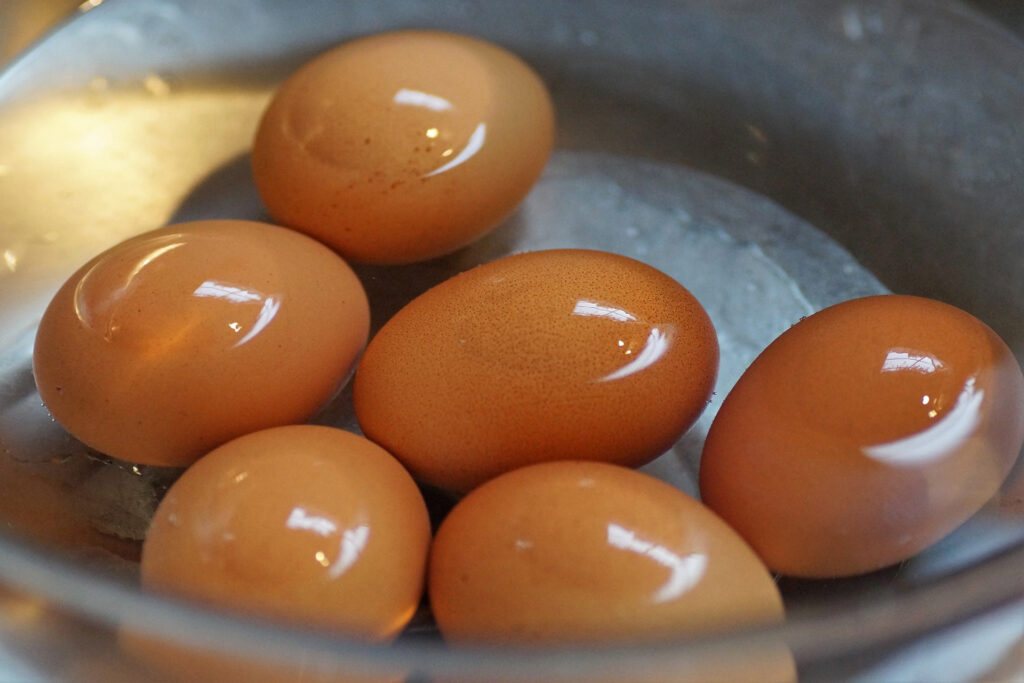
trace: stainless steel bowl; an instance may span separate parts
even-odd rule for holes
[[[28,366],[33,328],[52,291],[88,256],[131,234],[175,220],[210,216],[263,217],[245,162],[253,127],[274,85],[306,58],[351,36],[401,27],[435,27],[489,38],[524,56],[550,84],[560,114],[559,151],[551,178],[576,181],[573,207],[585,211],[612,185],[647,208],[690,211],[695,223],[728,232],[744,248],[756,249],[798,294],[796,309],[782,302],[757,343],[801,314],[848,296],[887,289],[948,300],[988,322],[1024,358],[1024,322],[1016,304],[1024,288],[1024,43],[963,5],[948,0],[797,0],[782,4],[762,0],[532,1],[505,3],[466,0],[284,3],[271,0],[109,0],[79,14],[0,73],[0,435],[7,491],[37,491],[17,483],[22,475],[56,502],[37,514],[0,507],[0,643],[35,668],[60,678],[133,679],[146,673],[119,649],[116,633],[125,626],[200,647],[339,672],[408,672],[421,677],[589,679],[598,672],[623,680],[713,666],[782,639],[795,655],[804,681],[863,673],[917,639],[997,611],[1018,625],[1024,590],[1024,473],[1020,465],[998,498],[952,537],[902,567],[847,581],[783,582],[790,617],[784,626],[640,647],[535,650],[447,648],[416,628],[390,647],[375,647],[226,615],[139,592],[130,560],[138,536],[169,473],[115,465],[90,453],[42,418]],[[446,260],[407,270],[410,288],[377,292],[384,310],[452,271],[528,242],[530,221],[551,217],[541,192],[499,237]],[[109,478],[131,491],[120,501],[93,488]],[[692,466],[700,435],[685,438],[677,461]],[[607,235],[636,215],[629,210],[602,218]],[[576,242],[582,233],[569,230],[553,239]],[[31,517],[59,515],[71,520],[64,525]],[[710,277],[701,284],[713,299],[717,282]],[[368,281],[387,279],[378,270],[364,269]]]

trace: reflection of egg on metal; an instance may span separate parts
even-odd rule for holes
[[[844,302],[802,320],[774,341],[752,364],[723,403],[708,436],[700,468],[701,495],[707,503],[748,540],[772,569],[797,576],[828,577],[868,572],[907,559],[952,531],[994,495],[1018,456],[1024,437],[1024,377],[1011,351],[991,329],[968,314],[944,303],[911,296],[880,296]]]
[[[431,530],[425,504],[409,474],[384,450],[360,436],[328,427],[300,425],[264,430],[230,441],[199,460],[173,485],[157,509],[143,549],[141,569],[142,585],[148,590],[191,598],[234,610],[338,630],[346,634],[374,639],[391,639],[411,618],[420,602]]]
[[[330,397],[349,372],[368,335],[369,315],[365,292],[352,270],[332,251],[300,233],[266,224],[237,221],[207,221],[171,226],[129,239],[94,258],[69,279],[54,297],[40,323],[34,353],[34,372],[41,398],[56,420],[85,444],[114,457],[145,464],[183,466],[218,445],[253,430],[308,420]]]
[[[418,297],[393,317],[370,342],[354,382],[355,413],[365,434],[399,458],[418,478],[443,488],[466,490],[504,471],[532,463],[558,459],[599,460],[637,467],[665,452],[690,427],[707,405],[717,372],[718,348],[714,327],[700,303],[678,282],[648,265],[613,253],[585,250],[549,250],[509,256],[455,276]]]
[[[509,215],[537,179],[549,155],[554,135],[554,115],[549,96],[539,77],[516,56],[492,44],[464,36],[428,31],[401,31],[367,37],[341,45],[306,64],[283,84],[264,115],[255,139],[252,158],[255,181],[263,201],[279,222],[314,236],[352,260],[379,263],[413,262],[445,254],[474,240]]]
[[[430,555],[428,585],[433,612],[446,641],[488,643],[554,643],[661,638],[782,620],[783,604],[772,576],[746,543],[701,503],[661,481],[636,471],[604,463],[563,461],[538,464],[503,474],[469,493],[441,523]]]

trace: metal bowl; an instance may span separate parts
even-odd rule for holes
[[[29,362],[34,325],[55,288],[87,257],[129,235],[173,221],[204,217],[263,218],[245,158],[255,124],[274,86],[305,59],[351,36],[403,27],[432,27],[476,35],[504,45],[530,61],[551,87],[560,116],[559,151],[537,191],[497,235],[451,257],[403,270],[397,290],[383,269],[360,269],[377,304],[375,324],[414,293],[451,273],[509,250],[561,244],[610,248],[654,260],[694,290],[731,332],[751,309],[767,311],[736,337],[720,395],[757,350],[798,317],[847,297],[889,289],[941,299],[970,311],[993,327],[1024,358],[1024,322],[1015,305],[1024,290],[1024,125],[1024,43],[962,5],[947,0],[798,0],[782,4],[759,0],[622,3],[612,0],[308,2],[112,0],[81,13],[0,73],[0,406],[0,495],[0,641],[29,667],[61,678],[134,679],[148,673],[119,647],[118,633],[126,628],[181,642],[186,647],[326,672],[489,680],[504,677],[592,680],[597,672],[617,680],[704,671],[781,641],[793,652],[803,680],[874,671],[891,656],[935,658],[936,650],[906,644],[1009,606],[1015,625],[1024,595],[1024,473],[1020,465],[994,501],[952,536],[909,563],[855,580],[782,583],[790,614],[785,625],[645,646],[524,650],[443,647],[425,628],[411,628],[394,646],[378,647],[233,616],[139,592],[131,559],[156,499],[174,473],[115,463],[87,450],[48,421],[33,389]],[[703,434],[700,427],[650,470],[688,489]],[[713,271],[747,258],[754,294],[773,293],[769,307],[721,293],[735,271]],[[346,425],[344,398],[320,420]],[[713,251],[710,260],[683,256],[691,247]],[[539,235],[536,227],[556,220],[563,228]],[[722,249],[708,236],[722,233],[731,246]],[[968,667],[960,678],[985,673]]]

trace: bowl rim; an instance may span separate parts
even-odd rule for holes
[[[303,629],[262,618],[230,613],[197,603],[141,590],[130,581],[78,566],[65,555],[0,530],[0,575],[8,586],[52,600],[55,607],[115,630],[124,628],[181,645],[254,658],[268,663],[327,666],[346,671],[378,672],[398,668],[438,675],[478,675],[511,670],[518,676],[571,670],[573,674],[683,667],[737,652],[758,652],[784,644],[802,666],[823,662],[835,657],[891,649],[906,642],[956,626],[1018,601],[1024,594],[1024,543],[1004,550],[972,566],[910,587],[884,587],[867,596],[848,596],[790,610],[785,622],[656,642],[638,643],[562,644],[539,647],[456,645],[408,640],[382,644],[346,639],[325,631]]]

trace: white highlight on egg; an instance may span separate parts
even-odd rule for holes
[[[423,177],[430,177],[447,171],[465,162],[475,155],[484,145],[486,137],[486,123],[479,123],[471,135],[467,143],[466,147],[462,149],[458,155],[442,166],[424,175]]]
[[[582,316],[602,317],[621,322],[625,322],[636,321],[636,317],[626,311],[616,307],[602,305],[596,302],[587,300],[578,300],[575,305],[572,314]]]
[[[945,367],[941,360],[925,354],[899,350],[889,350],[882,366],[882,372],[889,372],[905,370],[911,370],[923,373],[930,374]]]
[[[655,326],[650,332],[644,346],[632,361],[613,372],[601,378],[600,381],[611,381],[623,378],[641,371],[652,365],[660,359],[669,348],[672,337],[671,330],[662,331]]]
[[[707,556],[702,553],[692,553],[682,556],[661,545],[638,538],[635,532],[615,523],[608,523],[607,528],[607,543],[616,548],[636,553],[649,558],[670,570],[670,576],[654,595],[654,603],[660,603],[670,601],[690,590],[700,582],[707,568]]]
[[[453,109],[451,102],[441,97],[420,91],[402,88],[393,96],[393,102],[397,104],[417,106],[440,112]]]
[[[280,309],[281,304],[279,299],[272,296],[265,298],[256,322],[246,335],[241,338],[234,346],[238,347],[248,342],[258,335],[274,318]]]
[[[241,287],[229,285],[210,280],[206,280],[192,294],[197,297],[209,297],[222,299],[235,303],[251,303],[262,300],[262,306],[255,322],[246,334],[236,342],[235,347],[241,346],[256,337],[274,318],[280,310],[281,302],[280,298],[272,295],[266,296],[259,292]],[[239,323],[234,323],[229,326],[238,333],[242,326],[235,327]]]
[[[345,530],[342,535],[339,557],[328,570],[328,577],[337,578],[346,572],[358,559],[366,545],[370,534],[370,527],[364,523],[353,528]]]
[[[303,530],[308,530],[325,537],[337,531],[337,525],[332,521],[325,517],[308,513],[306,509],[302,507],[296,506],[291,511],[285,525],[288,529]]]
[[[261,293],[240,287],[228,285],[210,280],[207,280],[200,284],[193,292],[193,296],[200,297],[208,297],[219,298],[238,303],[261,301],[264,297]]]
[[[371,531],[367,524],[361,523],[354,527],[344,530],[341,535],[338,557],[333,563],[328,563],[324,551],[319,551],[314,555],[318,562],[328,568],[328,576],[333,579],[338,578],[355,564],[367,544]],[[285,524],[287,528],[310,531],[324,537],[331,536],[339,530],[337,524],[324,516],[310,514],[305,508],[296,506],[291,511]]]
[[[974,432],[981,419],[981,408],[985,391],[975,390],[975,380],[972,376],[965,384],[959,395],[953,408],[944,418],[925,430],[904,438],[883,444],[864,448],[863,453],[873,459],[890,465],[901,466],[913,466],[938,460],[957,451]],[[930,415],[936,411],[930,411]]]

